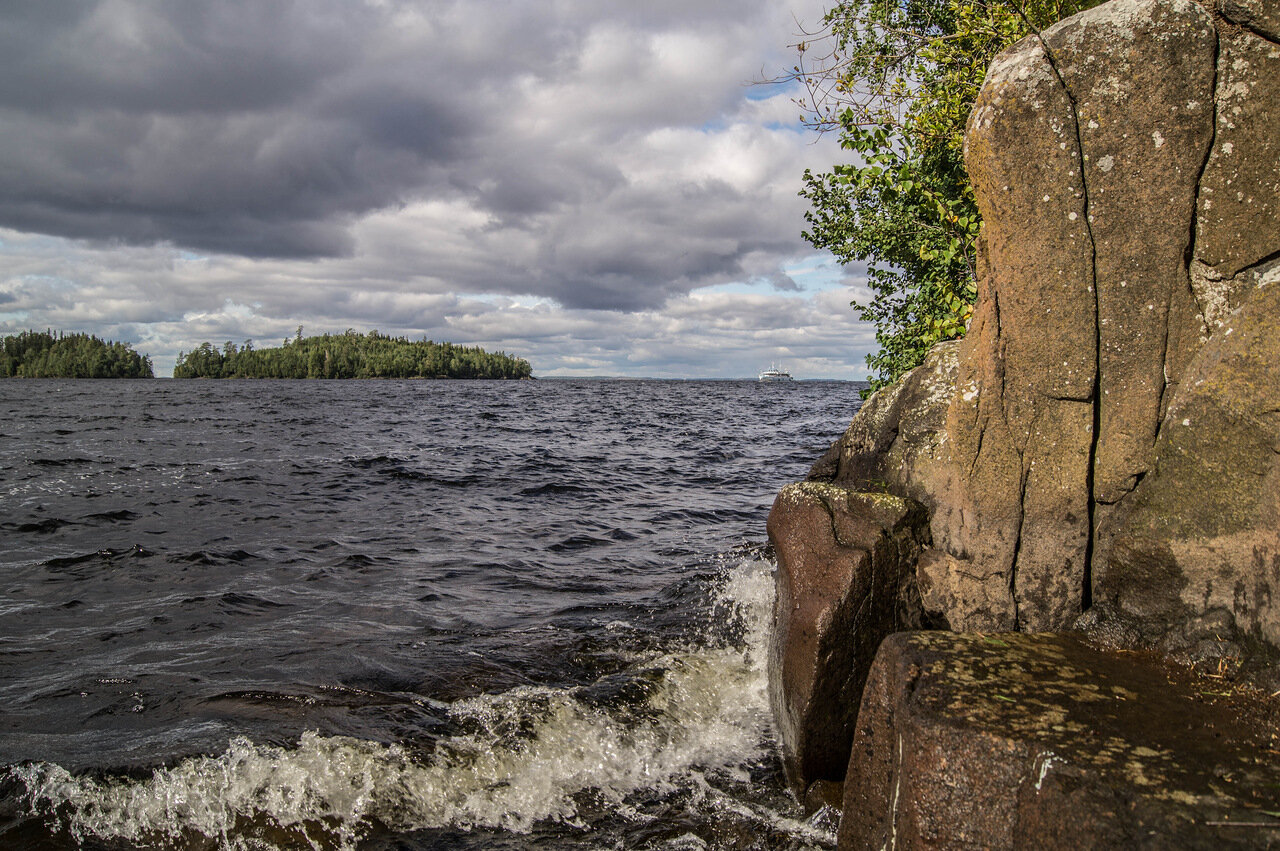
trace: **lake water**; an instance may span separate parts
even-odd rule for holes
[[[830,848],[833,826],[823,813],[807,821],[785,794],[770,728],[762,660],[773,589],[764,522],[777,489],[800,477],[844,427],[858,404],[859,384],[635,381],[446,382],[0,381],[0,777],[0,848],[721,849]]]

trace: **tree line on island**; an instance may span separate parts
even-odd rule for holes
[[[255,348],[249,340],[239,347],[229,341],[220,349],[206,341],[189,353],[179,353],[173,374],[175,378],[320,378],[324,379],[387,378],[529,379],[533,371],[528,361],[502,352],[494,353],[475,347],[387,336],[374,330],[365,335],[349,329],[344,334],[303,337],[300,326],[296,336],[279,347]],[[0,340],[0,378],[154,378],[151,357],[137,353],[129,344],[103,340],[90,334],[27,330]]]
[[[27,331],[5,337],[0,348],[0,378],[155,378],[150,356],[137,354],[129,344],[107,341],[85,333],[66,334],[47,330],[43,332]]]
[[[499,352],[491,353],[480,348],[387,336],[376,331],[362,334],[350,329],[343,334],[303,337],[300,327],[296,336],[279,347],[256,348],[247,340],[241,347],[227,341],[220,350],[207,341],[189,353],[180,353],[173,372],[174,378],[276,378],[293,379],[400,378],[523,379],[531,377],[532,370],[528,361]]]

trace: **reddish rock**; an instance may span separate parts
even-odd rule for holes
[[[1229,21],[1253,32],[1270,41],[1280,43],[1280,4],[1272,0],[1218,0],[1216,6],[1220,13]]]
[[[961,352],[958,386],[978,401],[957,397],[948,423],[959,486],[947,501],[962,519],[945,530],[934,520],[934,539],[947,557],[943,573],[1006,577],[1015,597],[1012,621],[993,625],[1032,630],[1066,627],[1083,611],[1088,592],[1093,519],[1102,521],[1151,467],[1151,451],[1167,398],[1201,337],[1201,324],[1191,295],[1187,261],[1198,175],[1213,136],[1212,94],[1216,37],[1209,14],[1190,0],[1117,0],[1071,18],[1021,43],[994,61],[972,115],[966,140],[966,160],[985,223],[988,265],[973,326]],[[991,628],[964,618],[950,618],[958,628]],[[986,578],[975,591],[989,598],[997,582]],[[1160,216],[1135,216],[1133,211],[1159,209]]]
[[[934,521],[935,541],[948,558],[939,560],[963,610],[982,608],[966,604],[966,597],[995,598],[1002,586],[1011,592],[1002,621],[948,616],[955,629],[1042,628],[1065,625],[1079,611],[1089,519],[1086,488],[1092,425],[1091,400],[1096,374],[1096,321],[1091,245],[1072,102],[1038,39],[1026,39],[994,61],[971,116],[966,141],[966,160],[984,221],[987,264],[971,329],[962,346],[958,394],[946,423],[958,476],[941,515]]]
[[[1270,814],[1280,808],[1280,764],[1273,758],[1275,707],[1260,696],[1207,697],[1205,684],[1140,654],[1102,651],[1071,635],[917,633],[894,635],[883,643],[867,682],[847,776],[839,842],[841,848],[1051,849],[1126,848],[1254,848],[1280,842],[1280,818]]]
[[[849,489],[860,491],[891,491],[929,506],[934,490],[928,483],[931,471],[940,463],[946,413],[956,386],[958,342],[940,343],[930,351],[921,365],[874,394],[860,407],[845,433],[814,466],[809,475],[809,480],[829,480]]]
[[[1200,173],[1214,137],[1213,91],[1217,37],[1210,14],[1194,2],[1114,2],[1068,20],[1045,36],[1055,61],[1075,103],[1082,150],[1097,299],[1097,402],[1098,433],[1094,451],[1092,493],[1101,522],[1151,468],[1153,446],[1168,403],[1203,335],[1203,326],[1191,292],[1188,265]],[[1159,211],[1159,215],[1135,215],[1136,210]]]
[[[777,550],[778,576],[769,661],[770,694],[788,782],[801,802],[815,781],[842,781],[858,703],[864,681],[880,640],[889,633],[920,626],[920,612],[910,579],[920,547],[927,538],[926,516],[920,505],[885,494],[859,493],[825,483],[809,482],[785,487],[776,499],[768,520],[768,532]]]
[[[1209,278],[1222,282],[1232,282],[1242,271],[1274,257],[1280,249],[1280,109],[1280,43],[1269,41],[1247,30],[1223,29],[1218,66],[1216,137],[1199,187],[1195,255]],[[1217,318],[1229,307],[1238,286],[1219,284],[1225,305],[1213,303],[1216,293],[1206,295],[1206,309]],[[1250,4],[1269,11],[1273,17],[1280,17],[1280,3],[1273,2]]]
[[[1147,658],[1099,650],[1067,635],[1018,635],[1085,626],[1114,645],[1245,660],[1248,677],[1280,684],[1280,407],[1280,0],[1215,0],[1219,17],[1192,0],[1113,0],[1018,43],[993,63],[969,122],[965,158],[985,224],[978,251],[979,299],[965,340],[935,348],[923,365],[870,399],[804,484],[783,490],[769,521],[780,564],[770,687],[789,780],[801,800],[828,798],[846,769],[843,847],[1204,847],[1280,844],[1275,758],[1276,717],[1253,727],[1197,699],[1195,689]],[[1014,630],[998,637],[936,633],[889,639],[870,670],[871,655],[889,630],[920,624],[971,633]]]

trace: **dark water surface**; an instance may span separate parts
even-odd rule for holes
[[[0,848],[824,848],[832,841],[823,817],[806,822],[784,795],[769,730],[762,652],[773,588],[763,524],[776,489],[798,478],[843,428],[857,405],[858,384],[622,381],[456,382],[0,381]]]

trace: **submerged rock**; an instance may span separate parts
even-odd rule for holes
[[[1276,705],[1257,695],[1224,696],[1215,692],[1224,687],[1193,678],[1146,655],[1101,650],[1070,634],[967,634],[920,632],[893,636],[884,642],[868,679],[847,776],[840,834],[840,848],[1054,849],[1111,848],[1254,848],[1280,843],[1280,761],[1276,761]]]

